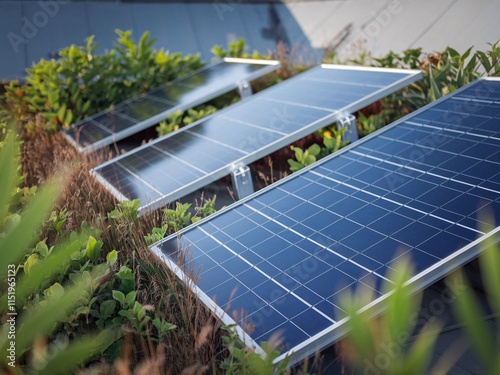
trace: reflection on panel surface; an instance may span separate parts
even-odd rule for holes
[[[279,62],[271,60],[255,60],[227,58],[153,90],[144,95],[129,100],[81,121],[73,126],[63,134],[82,152],[93,150],[103,147],[156,124],[168,117],[168,114],[180,110],[185,110],[214,98],[238,87],[239,81],[252,80],[275,70],[280,66]]]
[[[471,243],[481,237],[496,236],[500,220],[500,80],[481,80],[355,144],[351,147],[281,181],[222,212],[158,243],[151,248],[183,279],[187,280],[186,271],[200,271],[194,291],[228,324],[236,323],[242,328],[248,323],[255,328],[241,337],[248,343],[257,345],[279,332],[284,339],[284,355],[294,352],[293,360],[299,360],[341,337],[342,319],[347,316],[340,303],[343,292],[368,289],[377,297],[382,297],[381,283],[390,282],[390,272],[397,258],[409,256],[418,274],[414,281],[415,288],[423,288],[475,256],[481,250]]]
[[[94,169],[93,173],[119,193],[120,199],[135,199],[139,196],[133,193],[145,184],[152,186],[161,195],[161,199],[141,200],[141,211],[162,206],[231,173],[231,166],[237,163],[247,164],[273,152],[339,119],[341,113],[351,113],[407,85],[420,77],[421,72],[402,70],[346,67],[329,65],[324,65],[312,69],[227,108],[209,117],[111,161]],[[120,179],[109,179],[113,168],[119,168],[138,158],[149,160],[146,164],[129,170],[133,177],[127,176],[125,184],[138,180],[138,188],[122,191]],[[149,159],[143,156],[153,152],[155,148],[163,150],[165,156]],[[166,176],[160,181],[155,174]]]

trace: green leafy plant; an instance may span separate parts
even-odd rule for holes
[[[297,171],[309,165],[313,164],[317,160],[317,156],[320,154],[321,150],[320,146],[316,144],[312,144],[308,149],[304,151],[298,147],[294,147],[293,150],[295,154],[295,160],[291,159],[287,159],[290,166],[290,170],[293,172]]]
[[[223,48],[219,45],[216,45],[212,47],[211,51],[215,56],[219,58],[230,57],[240,57],[240,58],[245,56],[245,41],[243,38],[239,38],[238,40],[230,42],[227,50]]]
[[[343,142],[342,137],[347,128],[342,128],[336,131],[336,125],[329,127],[328,130],[322,133],[324,147],[321,150],[320,157],[323,157],[335,152],[344,147],[350,142],[344,140]]]
[[[268,374],[288,374],[292,371],[288,368],[289,361],[288,357],[276,364],[272,364],[274,360],[279,357],[280,353],[276,348],[279,344],[279,339],[273,338],[268,342],[260,343],[265,355],[261,355],[248,348],[242,343],[237,334],[233,330],[235,326],[225,326],[221,328],[228,333],[222,338],[230,355],[220,364],[220,368],[227,374],[263,375]]]
[[[189,210],[192,205],[187,203],[183,204],[176,202],[176,209],[165,209],[164,214],[165,212],[165,220],[168,226],[172,228],[176,232],[191,224],[191,220],[192,214]]]
[[[195,122],[207,116],[216,112],[217,108],[211,105],[204,105],[196,109],[190,109],[187,111],[187,115],[184,117],[183,121],[185,125],[187,125]]]
[[[212,199],[202,200],[202,203],[196,205],[194,209],[194,217],[192,211],[190,211],[192,204],[187,203],[183,204],[176,202],[176,209],[164,209],[164,222],[167,227],[172,228],[176,232],[191,224],[196,222],[216,212],[215,205],[216,199],[215,195]],[[163,230],[164,227],[157,232],[161,233]]]
[[[39,374],[64,374],[76,368],[84,362],[101,353],[118,338],[113,331],[105,330],[98,334],[79,335],[63,346],[58,345],[57,341],[41,344],[44,339],[54,333],[59,327],[74,322],[77,317],[76,310],[85,301],[89,300],[100,278],[106,274],[106,267],[96,267],[90,272],[86,271],[87,278],[68,278],[62,284],[58,281],[70,265],[72,254],[79,251],[86,235],[77,235],[50,248],[43,241],[38,243],[32,251],[27,250],[36,238],[36,234],[48,215],[58,193],[59,180],[43,187],[17,215],[9,213],[11,194],[16,185],[16,143],[12,133],[2,144],[0,155],[0,166],[4,179],[0,192],[0,217],[10,216],[10,219],[0,232],[0,246],[3,250],[0,260],[0,287],[7,292],[0,300],[0,314],[5,318],[0,325],[1,350],[9,355],[0,357],[0,368],[17,367]],[[51,350],[51,356],[43,355]]]
[[[215,205],[216,201],[216,197],[214,196],[213,198],[204,200],[202,199],[203,204],[195,206],[196,217],[195,215],[192,219],[192,223],[194,223],[202,219],[207,217],[212,214],[216,212]]]
[[[27,110],[32,113],[41,113],[46,120],[42,124],[47,131],[55,131],[91,114],[107,108],[128,98],[151,89],[200,67],[201,63],[198,55],[182,57],[180,53],[173,54],[153,48],[154,42],[146,31],[136,44],[133,40],[131,31],[116,30],[118,37],[114,48],[102,55],[96,54],[97,44],[92,37],[87,38],[84,46],[73,45],[60,51],[58,59],[42,60],[27,71],[26,84],[13,81],[7,86],[6,97],[14,113],[21,114]]]
[[[57,233],[61,233],[66,222],[68,217],[68,213],[66,209],[64,209],[58,212],[54,211],[50,214],[49,221],[51,224],[53,228]]]
[[[159,241],[164,238],[168,230],[168,224],[166,224],[159,228],[157,227],[153,228],[151,234],[147,235],[144,237],[148,246],[152,245],[154,243]]]
[[[358,132],[360,136],[365,136],[383,127],[385,123],[383,114],[378,114],[374,115],[366,116],[362,113],[359,113],[357,120],[358,128]]]
[[[134,200],[120,202],[115,210],[109,212],[108,217],[112,219],[116,220],[120,222],[126,222],[130,223],[138,221],[139,217],[138,211],[140,206],[140,202],[139,198]]]
[[[212,105],[208,104],[204,104],[199,106],[195,108],[189,109],[185,112],[180,110],[168,115],[168,118],[160,123],[156,129],[159,136],[165,135],[177,130],[181,127],[195,122],[207,116],[216,112],[218,108]],[[225,104],[221,104],[221,107],[231,104],[226,102]]]
[[[499,64],[500,60],[500,50],[499,41],[489,45],[491,49],[485,52],[481,51],[472,52],[472,47],[462,54],[449,47],[439,53],[427,55],[423,54],[421,49],[405,50],[401,56],[392,52],[386,56],[375,60],[377,66],[421,69],[425,78],[414,83],[398,97],[391,97],[398,99],[403,98],[414,110],[452,92],[458,88],[473,81],[483,75],[496,76],[500,74]]]
[[[489,307],[491,311],[490,315],[486,313],[474,293],[462,271],[459,270],[449,277],[449,286],[458,285],[466,285],[454,301],[454,310],[459,320],[463,324],[465,332],[477,357],[488,374],[496,374],[500,373],[500,358],[497,350],[500,344],[500,329],[492,331],[484,318],[489,315],[494,317],[493,320],[498,328],[500,321],[500,273],[498,266],[500,263],[500,251],[498,246],[492,238],[488,237],[484,244],[484,251],[479,258],[482,278]]]
[[[156,129],[157,132],[160,137],[170,133],[179,129],[181,125],[184,116],[184,112],[180,110],[173,113],[169,113],[167,119],[160,122]]]
[[[229,42],[227,49],[226,49],[219,45],[212,46],[211,52],[216,58],[233,57],[240,58],[244,58],[265,59],[270,57],[258,53],[256,50],[251,54],[248,53],[244,38],[239,38],[239,39]]]
[[[351,332],[341,345],[342,356],[352,366],[356,373],[411,374],[447,374],[454,365],[453,356],[448,356],[430,368],[436,340],[441,332],[441,325],[438,319],[431,319],[417,332],[413,317],[420,307],[420,294],[411,294],[406,283],[412,274],[407,263],[400,263],[395,266],[395,272],[388,278],[394,280],[394,284],[387,283],[382,293],[389,293],[383,305],[384,313],[374,318],[372,310],[364,308],[375,298],[371,293],[357,293],[346,296],[343,305],[349,315],[347,326]],[[488,237],[482,244],[484,250],[479,259],[482,279],[485,290],[490,312],[484,311],[462,271],[458,269],[446,278],[447,286],[454,295],[453,306],[458,323],[462,327],[472,349],[488,374],[495,374],[500,372],[500,361],[497,351],[500,340],[500,331],[491,329],[492,325],[487,323],[488,318],[497,323],[500,312],[500,272],[497,267],[500,262],[499,248],[492,237]]]
[[[408,262],[401,261],[394,266],[396,270],[387,277],[394,282],[386,282],[383,289],[383,294],[387,294],[387,298],[382,302],[385,312],[375,318],[373,310],[365,308],[374,300],[375,296],[367,289],[354,294],[345,294],[342,303],[342,307],[350,317],[346,323],[350,333],[341,346],[341,351],[345,360],[352,365],[356,373],[379,372],[385,374],[408,374],[441,373],[442,369],[428,369],[439,332],[440,326],[437,321],[429,321],[414,335],[416,329],[413,315],[419,308],[422,294],[412,294],[406,283],[411,278],[412,272]]]

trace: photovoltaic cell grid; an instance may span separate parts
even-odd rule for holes
[[[136,98],[131,99],[117,105],[112,109],[103,111],[81,121],[63,133],[81,153],[100,148],[127,137],[156,124],[168,117],[168,114],[181,110],[186,110],[237,88],[240,82],[253,80],[279,68],[280,62],[273,60],[256,60],[232,58],[226,58],[164,85]]]
[[[217,214],[152,246],[151,250],[192,287],[204,302],[217,313],[226,324],[238,323],[240,334],[247,344],[255,346],[279,332],[284,338],[283,355],[294,353],[292,361],[299,361],[343,336],[343,319],[346,315],[339,303],[340,296],[347,291],[369,289],[382,299],[381,284],[390,278],[390,271],[397,257],[410,256],[418,274],[411,281],[415,289],[424,288],[478,254],[480,242],[486,237],[496,235],[500,219],[500,81],[482,79],[417,112],[332,156],[261,191]],[[192,271],[199,273],[195,285],[186,275]],[[242,329],[249,324],[255,328],[247,334]],[[480,215],[481,210],[489,213],[490,222]]]
[[[421,77],[421,72],[406,70],[346,67],[324,64],[252,96],[245,101],[229,107],[209,117],[99,166],[93,170],[94,176],[120,200],[141,199],[141,211],[157,208],[207,185],[231,173],[234,165],[239,163],[248,164],[317,130],[336,121],[346,113],[351,113],[405,86]]]

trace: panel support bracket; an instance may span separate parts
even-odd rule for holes
[[[341,130],[341,129],[345,128],[345,129],[342,135],[342,141],[347,141],[351,143],[357,141],[359,138],[357,130],[356,119],[354,115],[350,114],[346,114],[346,115],[336,122],[337,126],[337,131]]]
[[[254,188],[253,183],[251,171],[249,167],[243,164],[239,164],[232,169],[231,178],[235,196],[237,200],[239,200],[246,197],[254,192]]]
[[[252,89],[250,83],[246,80],[242,80],[237,83],[238,85],[238,91],[240,96],[242,100],[247,98],[251,96],[252,94]]]

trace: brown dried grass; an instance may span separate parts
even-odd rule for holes
[[[104,152],[85,156],[79,155],[61,134],[47,134],[40,130],[23,134],[22,162],[26,186],[39,185],[50,178],[54,173],[64,171],[65,183],[54,210],[59,211],[66,208],[68,215],[65,230],[78,230],[83,220],[100,230],[105,252],[115,249],[120,253],[116,269],[126,262],[133,270],[135,275],[138,301],[144,305],[153,305],[159,318],[178,326],[162,343],[154,343],[150,340],[131,336],[127,338],[120,359],[112,367],[104,364],[95,367],[92,373],[141,374],[198,374],[215,371],[217,359],[223,351],[222,342],[219,330],[220,324],[191,291],[183,286],[172,272],[150,252],[144,238],[152,228],[161,224],[161,210],[131,223],[121,223],[108,219],[107,214],[115,208],[118,202],[89,174],[89,169],[105,160],[108,155]],[[48,244],[55,241],[55,233],[49,228],[45,228],[40,238],[47,238]]]

